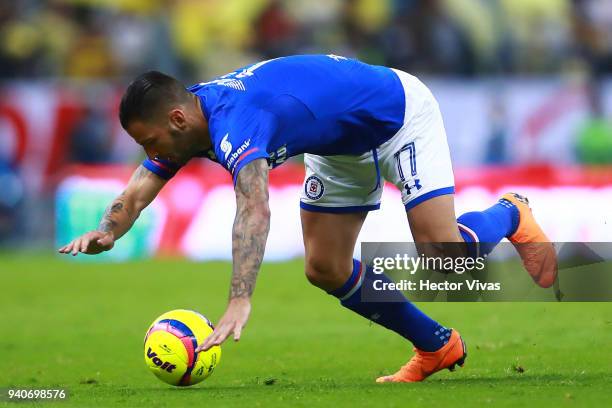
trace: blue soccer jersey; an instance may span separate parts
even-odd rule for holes
[[[356,60],[334,55],[305,55],[285,57],[264,61],[240,69],[210,81],[191,86],[188,90],[200,98],[203,113],[208,121],[212,150],[205,155],[221,164],[232,174],[235,181],[240,169],[253,160],[265,157],[272,168],[280,165],[289,157],[305,153],[321,155],[359,155],[374,149],[391,138],[403,126],[405,109],[405,94],[398,76],[390,68],[369,65]],[[144,163],[145,167],[166,179],[172,177],[178,169],[170,163],[148,158]]]

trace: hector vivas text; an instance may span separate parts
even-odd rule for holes
[[[372,273],[380,275],[387,271],[404,271],[414,276],[419,270],[433,270],[449,274],[453,273],[459,275],[472,271],[482,271],[485,267],[485,257],[429,257],[422,255],[416,257],[405,254],[397,254],[393,257],[376,257],[372,259]],[[436,291],[443,290],[458,291],[462,290],[495,291],[501,290],[501,284],[497,282],[482,282],[476,279],[468,279],[462,282],[455,282],[445,281],[439,282],[426,279],[411,280],[403,279],[396,282],[386,282],[381,279],[374,279],[372,283],[374,290],[379,291],[391,290],[412,291]]]

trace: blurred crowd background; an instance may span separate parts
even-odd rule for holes
[[[136,164],[143,155],[119,127],[116,112],[121,91],[131,78],[146,70],[157,69],[180,78],[186,84],[203,81],[256,61],[290,54],[329,53],[359,58],[365,62],[395,67],[423,77],[438,98],[443,112],[456,167],[531,165],[584,166],[612,164],[612,5],[610,0],[46,0],[0,1],[0,187],[0,243],[49,242],[54,233],[53,214],[57,187],[69,164]]]
[[[112,78],[131,77],[152,66],[190,81],[199,80],[254,61],[282,55],[333,50],[338,54],[354,56],[372,63],[392,66],[412,72],[470,77],[485,75],[556,73],[581,66],[597,74],[612,72],[612,3],[605,0],[247,0],[21,0],[16,2],[4,1],[0,6],[0,75],[4,78]]]
[[[154,67],[191,81],[209,77],[256,60],[295,53],[317,53],[326,50],[418,73],[472,77],[482,75],[555,73],[575,69],[587,69],[597,75],[612,72],[612,3],[605,0],[246,0],[21,0],[14,2],[4,1],[0,6],[0,76],[4,78],[114,78],[129,77]]]

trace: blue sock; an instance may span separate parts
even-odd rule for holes
[[[495,205],[481,212],[469,212],[462,215],[457,219],[461,235],[466,242],[477,244],[468,246],[469,256],[484,256],[489,254],[493,249],[503,238],[511,235],[515,232],[519,222],[519,212],[515,205],[505,199],[500,199]]]
[[[362,293],[365,288],[372,288],[373,280],[381,280],[385,282],[392,282],[385,274],[375,274],[368,269],[362,274],[361,262],[354,259],[352,274],[344,285],[340,288],[329,293],[340,299],[343,306],[376,323],[399,334],[411,342],[419,349],[425,351],[436,351],[446,344],[451,334],[451,330],[444,327],[430,318],[418,309],[399,291],[384,291],[384,301],[377,301],[373,299],[362,301]]]

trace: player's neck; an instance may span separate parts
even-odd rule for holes
[[[212,148],[212,144],[210,136],[207,118],[205,116],[201,104],[200,98],[193,94],[195,101],[199,113],[201,114],[197,116],[199,120],[197,126],[199,146],[198,145],[199,151],[207,151]]]

